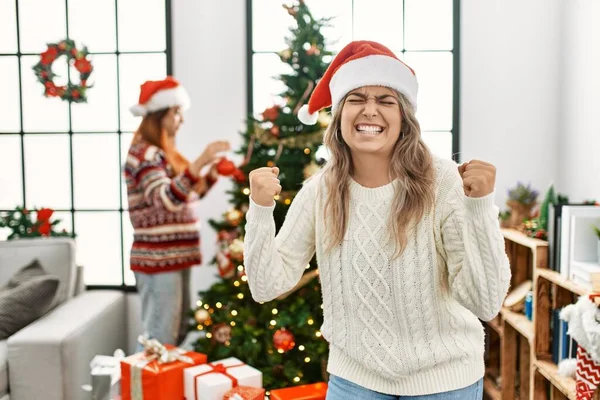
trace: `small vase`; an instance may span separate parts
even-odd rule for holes
[[[532,210],[536,203],[524,204],[514,200],[507,200],[507,206],[511,209],[511,213],[509,223],[510,227],[515,228],[519,227],[524,221],[530,218]]]

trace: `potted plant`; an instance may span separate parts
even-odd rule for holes
[[[49,208],[29,210],[23,207],[17,207],[12,211],[0,213],[0,228],[7,228],[11,231],[6,240],[10,240],[22,238],[43,237],[68,237],[72,235],[65,230],[57,231],[56,226],[62,221],[50,219],[55,211]]]
[[[508,196],[507,205],[511,211],[510,221],[509,223],[511,227],[518,227],[526,220],[530,218],[532,209],[536,206],[539,192],[532,188],[530,184],[526,186],[519,181],[516,186],[508,191]]]

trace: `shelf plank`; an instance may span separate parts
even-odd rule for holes
[[[552,362],[548,361],[540,360],[536,360],[535,365],[539,372],[564,394],[571,400],[576,400],[576,383],[574,379],[569,377],[565,377],[558,374],[558,369],[557,365]]]
[[[503,336],[503,329],[501,323],[501,316],[497,316],[497,317],[491,320],[486,322],[488,326],[494,330],[499,336],[501,339]]]
[[[517,230],[513,229],[505,228],[501,229],[504,238],[516,243],[534,250],[540,247],[547,247],[549,242],[542,240],[538,239],[529,237]]]
[[[577,284],[570,280],[565,278],[559,273],[555,271],[547,269],[539,268],[534,271],[538,277],[542,277],[547,280],[555,284],[576,294],[581,296],[589,294],[589,291],[585,288]]]
[[[487,375],[484,379],[484,391],[489,399],[496,400],[500,400],[502,399],[502,395],[500,390],[496,385],[492,378],[488,376]]]
[[[533,322],[527,319],[527,318],[524,314],[513,312],[506,308],[501,308],[501,314],[505,323],[507,323],[513,327],[517,331],[526,338],[531,343],[533,342],[534,334],[534,329]]]

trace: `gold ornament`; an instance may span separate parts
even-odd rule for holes
[[[243,216],[242,212],[236,209],[231,209],[231,210],[227,212],[226,217],[227,220],[231,225],[236,226],[240,223]]]
[[[318,122],[319,126],[323,128],[327,128],[331,122],[331,116],[327,111],[323,110],[319,112],[318,118]]]
[[[321,167],[313,161],[312,162],[306,165],[303,170],[304,178],[307,179],[319,171]]]
[[[195,313],[195,319],[198,324],[202,324],[210,318],[210,315],[208,311],[203,308],[199,308]]]
[[[241,241],[238,237],[238,239],[234,239],[230,245],[229,244],[229,249],[231,257],[238,260],[243,260],[244,243],[242,239]]]
[[[283,61],[287,61],[292,55],[292,53],[291,49],[285,49],[279,53],[279,55]]]

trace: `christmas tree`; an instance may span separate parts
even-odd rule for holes
[[[246,157],[240,167],[224,161],[219,167],[221,174],[231,175],[235,186],[230,192],[232,208],[224,216],[223,221],[209,221],[218,234],[218,250],[214,262],[218,266],[220,280],[207,290],[199,293],[198,309],[193,310],[195,324],[191,329],[203,331],[206,335],[195,343],[195,349],[208,355],[210,362],[234,356],[262,371],[264,388],[271,389],[323,381],[326,374],[325,370],[328,347],[319,330],[322,322],[322,303],[316,261],[311,261],[303,278],[293,290],[268,303],[258,304],[252,298],[244,271],[243,244],[245,217],[249,202],[248,173],[256,168],[277,165],[280,169],[281,193],[276,199],[274,218],[278,230],[281,226],[291,202],[305,179],[320,169],[314,153],[322,142],[323,131],[329,121],[329,113],[322,112],[318,124],[311,126],[303,125],[297,118],[297,111],[307,100],[318,79],[324,74],[327,65],[324,59],[332,55],[325,48],[325,40],[320,30],[329,23],[326,19],[315,20],[308,8],[302,1],[292,6],[283,6],[294,20],[286,44],[290,46],[279,53],[281,61],[291,66],[292,72],[278,77],[287,87],[281,95],[282,102],[266,109],[258,116],[249,116],[246,132],[242,133],[244,145],[238,152]]]

